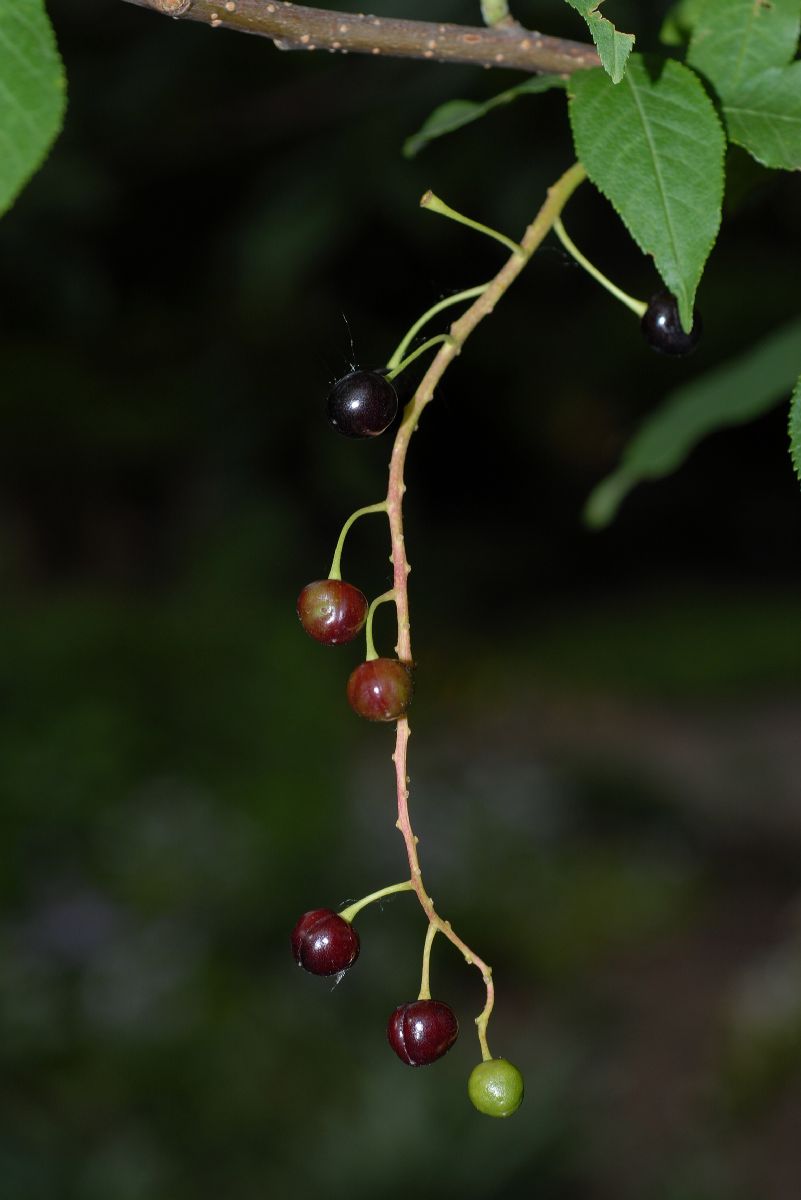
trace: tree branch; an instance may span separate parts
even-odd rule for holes
[[[521,71],[565,74],[601,65],[592,45],[546,36],[516,24],[476,27],[337,12],[276,0],[126,0],[164,15],[203,22],[214,28],[223,27],[270,38],[280,50],[322,50],[402,57],[515,69]]]

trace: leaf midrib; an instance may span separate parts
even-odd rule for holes
[[[801,123],[801,114],[791,115],[773,111],[767,108],[759,109],[753,109],[745,108],[734,105],[726,105],[724,110],[728,113],[733,113],[739,115],[746,115],[764,119],[768,119],[780,121],[785,121],[789,123]]]
[[[753,0],[751,7],[751,11],[744,34],[741,40],[740,49],[731,77],[731,85],[734,89],[739,81],[750,33],[756,20],[757,10],[762,7],[761,0]]]
[[[674,259],[677,267],[680,261],[675,231],[671,211],[667,201],[667,195],[664,183],[661,166],[649,124],[641,101],[639,92],[633,77],[633,73],[630,69],[624,78],[629,84],[650,152],[653,163],[660,199],[664,213]]]

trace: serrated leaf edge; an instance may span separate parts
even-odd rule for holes
[[[599,10],[604,0],[598,0],[586,6],[586,12],[581,6],[581,0],[566,0],[569,6],[581,16],[587,26],[597,50],[601,56],[598,31],[599,27],[608,26],[612,33],[612,44],[614,52],[614,60],[610,67],[602,60],[604,72],[609,75],[614,84],[619,84],[625,75],[626,66],[635,45],[635,35],[622,32],[606,17]],[[622,63],[618,58],[618,50],[623,54]],[[627,43],[625,52],[622,48],[621,43]]]
[[[791,399],[788,424],[788,431],[790,442],[790,456],[796,476],[801,484],[801,376],[797,383]]]
[[[709,104],[709,108],[722,136],[722,151],[719,163],[719,176],[721,188],[721,203],[718,207],[715,234],[710,243],[708,251],[700,264],[698,282],[693,289],[687,307],[690,319],[689,329],[692,325],[692,316],[694,301],[703,271],[715,245],[722,221],[722,200],[725,181],[725,146],[727,138],[726,130],[698,74],[685,64],[671,60],[672,66],[686,72],[691,77]],[[645,256],[653,258],[653,252],[640,239],[630,227],[612,198],[607,193],[601,185],[596,182],[588,170],[588,175],[595,186],[612,206],[635,243]],[[631,88],[631,73],[627,72],[625,78]],[[674,286],[659,273],[668,288]],[[569,92],[569,107],[575,98]],[[680,312],[684,306],[678,296]],[[689,330],[682,320],[685,331]],[[674,235],[671,229],[671,241]]]
[[[766,122],[783,120],[801,125],[801,117],[790,117],[778,112],[772,112],[765,109],[747,109],[737,103],[738,96],[736,92],[722,107],[725,118],[728,114],[739,115],[746,114],[760,119]],[[742,147],[758,162],[772,169],[787,170],[801,170],[801,163],[794,165],[779,164],[762,153],[749,141],[736,133],[727,130],[729,141]],[[772,80],[786,71],[795,75],[801,73],[801,60],[785,66],[768,68],[754,76],[749,82],[749,87],[765,76],[770,76]]]
[[[54,30],[44,3],[40,6],[47,29],[47,36],[56,58],[56,65],[53,81],[54,87],[60,98],[58,109],[51,133],[38,155],[33,158],[26,172],[20,179],[17,186],[0,206],[0,218],[9,211],[32,178],[41,168],[47,159],[63,126],[67,105],[67,81],[65,68]],[[18,10],[13,15],[20,21],[22,13]],[[39,69],[34,67],[34,73],[44,77]]]

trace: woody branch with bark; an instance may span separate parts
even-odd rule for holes
[[[565,75],[601,65],[592,45],[546,35],[524,28],[509,15],[507,5],[493,0],[483,0],[482,11],[489,24],[476,27],[450,23],[421,21],[332,11],[275,0],[126,0],[131,3],[177,19],[195,20],[215,28],[225,28],[266,37],[280,50],[323,51],[421,59],[431,61],[513,69],[534,73],[547,72]]]

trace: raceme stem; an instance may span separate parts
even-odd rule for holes
[[[573,192],[587,177],[581,163],[575,163],[552,185],[541,208],[526,231],[519,247],[513,243],[511,256],[472,304],[450,327],[450,341],[443,342],[408,405],[396,434],[390,461],[387,506],[391,537],[395,600],[398,623],[397,656],[403,663],[412,664],[408,578],[411,568],[406,555],[403,514],[404,474],[407,452],[422,413],[432,399],[443,376],[477,326],[491,313],[550,231]],[[492,1058],[487,1043],[487,1028],[494,1004],[494,987],[491,968],[453,929],[450,922],[441,917],[425,887],[417,849],[418,841],[412,826],[409,809],[408,745],[410,734],[409,718],[403,717],[397,722],[395,748],[393,753],[398,815],[396,824],[404,840],[413,887],[431,926],[445,935],[460,952],[469,965],[474,965],[481,973],[486,992],[485,1004],[476,1021],[483,1061]]]

